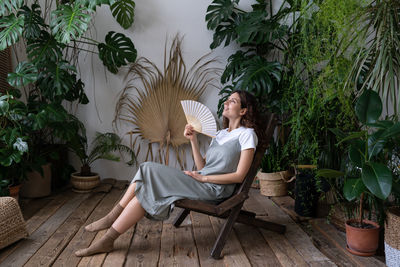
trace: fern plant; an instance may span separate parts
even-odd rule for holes
[[[87,141],[86,135],[76,135],[71,141],[68,145],[70,149],[77,155],[80,160],[81,164],[81,169],[79,175],[84,176],[89,176],[93,175],[91,172],[91,164],[97,160],[104,159],[118,162],[121,158],[112,152],[117,152],[124,153],[129,155],[130,159],[127,164],[131,165],[136,161],[135,155],[132,149],[127,146],[123,145],[121,138],[117,135],[113,133],[101,133],[97,132],[94,139],[91,144],[91,149],[89,152],[89,147]]]

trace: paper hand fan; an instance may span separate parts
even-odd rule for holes
[[[215,119],[208,107],[199,102],[191,100],[184,100],[180,102],[187,120],[188,124],[191,124],[196,131],[211,137],[216,137],[217,127]]]

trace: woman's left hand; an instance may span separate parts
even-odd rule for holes
[[[196,171],[184,171],[185,174],[190,176],[196,180],[200,182],[206,182],[206,176],[200,174]]]

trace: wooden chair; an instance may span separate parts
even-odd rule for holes
[[[226,218],[226,221],[220,230],[219,234],[211,251],[211,257],[215,259],[221,258],[221,252],[226,242],[228,236],[235,222],[242,223],[274,231],[282,234],[286,231],[286,226],[266,221],[255,218],[256,214],[242,209],[245,200],[249,197],[248,195],[252,182],[258,171],[261,160],[272,137],[277,121],[274,114],[269,114],[266,118],[265,140],[261,140],[258,145],[256,151],[252,164],[243,182],[237,186],[237,189],[232,196],[217,204],[211,204],[208,202],[186,199],[179,200],[175,202],[175,206],[183,208],[180,214],[174,219],[174,226],[179,227],[189,213],[193,211],[206,214],[212,216],[222,218]]]

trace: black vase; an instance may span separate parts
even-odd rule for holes
[[[316,182],[314,174],[304,173],[300,173],[296,175],[295,190],[295,211],[298,215],[306,217],[314,217],[316,213],[317,202],[318,200],[318,195],[316,186]]]

